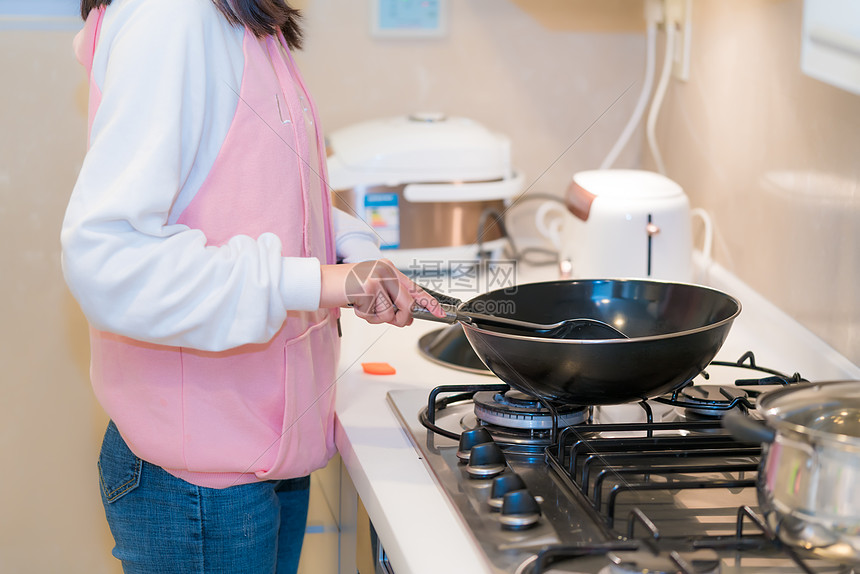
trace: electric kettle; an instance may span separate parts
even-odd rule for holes
[[[703,209],[691,209],[688,198],[679,184],[658,173],[642,170],[585,170],[574,175],[567,189],[563,202],[547,202],[539,207],[535,216],[538,230],[557,247],[561,263],[570,262],[570,276],[577,278],[645,278],[690,282],[693,278],[692,243],[692,217],[700,217],[705,225],[704,257],[710,256],[711,226],[709,215]]]

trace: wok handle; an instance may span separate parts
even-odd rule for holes
[[[411,314],[413,318],[449,324],[457,323],[458,319],[456,309],[452,309],[449,305],[441,303],[439,304],[445,313],[445,317],[439,317],[431,313],[426,309],[417,305],[411,309]]]
[[[776,431],[769,427],[763,422],[755,420],[747,415],[737,411],[728,411],[721,419],[723,427],[730,431],[736,439],[747,442],[760,443],[773,443],[775,439]]]
[[[441,318],[434,315],[424,308],[416,304],[411,310],[413,318],[449,324],[455,323],[459,320],[458,309],[464,303],[457,298],[442,294],[421,285],[420,287],[439,302],[442,309],[445,313],[445,316]]]

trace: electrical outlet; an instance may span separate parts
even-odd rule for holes
[[[665,26],[675,26],[675,38],[672,73],[675,78],[684,81],[689,80],[690,64],[690,54],[692,7],[692,0],[664,0]]]

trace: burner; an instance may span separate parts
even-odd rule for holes
[[[746,352],[736,362],[714,361],[699,376],[710,384],[697,384],[692,382],[687,386],[670,394],[655,398],[655,402],[685,409],[685,417],[690,420],[702,420],[720,418],[727,410],[736,409],[754,411],[758,395],[781,386],[807,381],[798,373],[789,376],[774,370],[758,366],[752,352]],[[751,378],[737,378],[738,374],[752,375]]]
[[[739,407],[749,409],[754,408],[757,392],[734,386],[716,385],[697,385],[684,388],[678,392],[678,398],[687,406],[687,412],[706,417],[721,417],[728,409]]]
[[[540,430],[551,429],[553,421],[552,413],[536,398],[515,390],[509,390],[505,392],[484,391],[475,393],[473,398],[475,415],[481,422],[512,429]],[[588,408],[583,406],[567,405],[554,406],[558,419],[557,423],[559,429],[584,422],[588,417]]]
[[[608,556],[612,564],[606,571],[612,574],[674,574],[681,571],[699,574],[718,574],[720,570],[719,560],[715,552],[711,550],[700,550],[690,553],[678,553],[674,556],[662,554],[654,554],[648,551],[628,552],[611,552]],[[684,571],[680,569],[677,560],[685,565]]]

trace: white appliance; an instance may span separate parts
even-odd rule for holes
[[[585,171],[574,174],[563,202],[550,202],[541,206],[536,213],[536,223],[539,230],[553,242],[559,251],[560,262],[570,262],[572,278],[647,278],[687,282],[693,279],[692,244],[692,217],[701,217],[705,225],[705,255],[709,257],[711,232],[710,219],[702,209],[691,209],[688,198],[679,184],[660,174],[642,170],[611,169]]]
[[[447,116],[440,113],[417,113],[411,115],[377,119],[359,123],[333,132],[327,138],[330,185],[335,192],[336,205],[366,221],[380,237],[385,255],[401,268],[413,268],[422,262],[437,264],[453,260],[477,259],[479,250],[500,252],[506,242],[492,214],[502,215],[507,201],[522,190],[524,178],[512,168],[509,139],[468,118]]]

